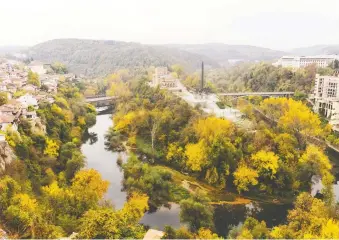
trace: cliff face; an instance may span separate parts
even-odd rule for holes
[[[0,172],[5,170],[7,165],[11,163],[16,157],[11,148],[6,141],[1,141],[0,144]]]

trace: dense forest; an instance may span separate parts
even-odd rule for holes
[[[146,81],[142,81],[131,89],[132,93],[129,98],[118,105],[114,117],[114,125],[107,134],[108,145],[119,150],[123,149],[124,145],[118,144],[126,141],[128,149],[136,153],[138,157],[132,157],[122,166],[125,172],[124,184],[127,191],[143,193],[149,196],[148,204],[152,208],[166,205],[172,201],[180,203],[181,209],[180,220],[188,225],[188,229],[173,230],[170,226],[166,230],[166,237],[188,238],[198,236],[200,232],[208,231],[208,236],[212,238],[214,227],[212,222],[213,210],[208,203],[216,199],[216,194],[197,191],[186,191],[180,187],[172,187],[178,176],[172,168],[183,174],[187,174],[199,181],[213,187],[215,192],[237,192],[244,196],[256,196],[262,199],[275,198],[279,201],[292,200],[297,196],[294,209],[289,212],[287,224],[268,229],[265,224],[254,219],[248,219],[241,228],[233,229],[230,233],[232,237],[247,238],[270,238],[315,236],[319,237],[326,236],[338,237],[336,230],[338,223],[337,205],[334,201],[332,185],[334,178],[332,174],[332,165],[321,146],[317,146],[312,143],[313,138],[325,139],[331,134],[331,127],[320,121],[319,117],[300,101],[285,98],[256,100],[256,104],[263,115],[271,118],[271,124],[251,108],[254,130],[249,132],[236,126],[230,121],[206,115],[198,108],[193,108],[175,96],[163,90],[149,88]],[[311,188],[311,179],[314,175],[321,177],[324,186],[321,199],[312,198],[308,193]],[[308,204],[307,209],[310,213],[303,219],[298,219],[295,212],[305,211],[302,201]],[[319,212],[313,212],[313,206],[324,208]],[[313,217],[318,219],[317,223],[312,222]]]
[[[315,65],[311,65],[300,69],[292,69],[273,66],[272,64],[263,62],[261,63],[250,63],[240,64],[227,69],[211,69],[206,72],[206,79],[207,83],[213,86],[212,89],[217,92],[235,92],[248,91],[252,92],[263,91],[293,91],[308,94],[312,92],[312,87],[314,83],[316,73],[323,74],[333,74],[333,66],[317,69]],[[183,83],[190,88],[194,89],[199,87],[200,73],[196,73],[184,77]]]
[[[56,238],[68,236],[75,232],[77,238],[142,238],[148,228],[138,223],[146,211],[152,212],[161,207],[170,207],[171,201],[180,204],[180,221],[186,225],[178,229],[166,226],[164,238],[218,238],[214,224],[214,203],[226,201],[234,204],[243,198],[270,201],[275,203],[294,202],[294,207],[289,211],[286,223],[268,228],[265,222],[248,217],[242,225],[234,226],[228,233],[230,238],[338,238],[339,210],[335,202],[332,184],[334,180],[332,164],[325,153],[323,144],[314,144],[315,140],[324,141],[330,137],[335,138],[330,127],[297,98],[271,98],[263,99],[259,97],[240,99],[235,104],[253,124],[251,131],[242,128],[230,121],[206,114],[198,106],[194,108],[175,95],[162,89],[149,87],[148,82],[152,69],[143,77],[137,79],[126,70],[120,70],[102,79],[83,82],[72,82],[61,80],[53,103],[41,102],[37,111],[42,123],[34,125],[22,118],[17,132],[8,127],[5,138],[18,157],[0,174],[0,228],[5,230],[11,238]],[[83,95],[103,94],[120,96],[115,107],[114,123],[105,136],[107,149],[118,151],[127,151],[131,154],[127,161],[117,160],[124,172],[123,186],[127,194],[127,201],[122,209],[116,210],[111,203],[103,199],[109,185],[95,169],[85,169],[85,160],[79,148],[89,128],[95,124],[96,111],[93,106],[85,103]],[[320,177],[324,186],[320,195],[314,197],[309,194],[313,176]],[[182,68],[178,65],[171,68],[179,76],[184,76]],[[262,68],[272,69],[260,64]]]
[[[102,77],[115,71],[123,68],[127,68],[132,71],[137,72],[143,71],[150,66],[169,66],[176,63],[180,63],[189,71],[194,71],[200,66],[202,59],[208,65],[212,67],[218,67],[219,65],[216,61],[204,56],[174,48],[158,45],[143,45],[138,43],[115,41],[94,40],[78,39],[57,39],[38,44],[27,50],[28,56],[38,60],[51,63],[56,61],[60,61],[67,65],[72,73],[81,74],[93,77],[101,76]]]
[[[92,169],[84,169],[85,160],[80,150],[83,137],[89,127],[95,124],[96,118],[96,111],[94,107],[84,102],[81,92],[84,87],[83,83],[74,83],[65,81],[59,83],[58,93],[55,97],[54,103],[41,102],[37,111],[42,124],[33,124],[25,119],[21,119],[18,128],[18,132],[8,128],[6,132],[6,139],[18,158],[10,163],[0,174],[0,228],[4,230],[10,238],[55,238],[66,237],[76,231],[78,238],[141,238],[146,231],[138,222],[148,208],[146,195],[136,193],[131,195],[128,201],[121,210],[115,210],[110,203],[101,200],[107,190],[109,183],[103,180],[98,172]]]

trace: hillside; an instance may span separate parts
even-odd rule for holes
[[[202,55],[204,55],[216,61],[220,64],[224,65],[228,65],[230,60],[252,61],[263,60],[271,60],[279,58],[287,53],[266,48],[259,47],[246,45],[231,45],[219,43],[211,43],[207,44],[181,44],[167,45],[174,48],[175,48]]]
[[[11,46],[0,46],[0,56],[3,57],[8,57],[10,58],[19,57],[20,54],[17,54],[28,49],[28,47],[24,46],[17,46],[13,45]]]
[[[135,68],[139,69],[146,68],[152,65],[157,66],[171,65],[177,63],[183,65],[186,71],[193,71],[198,68],[203,60],[207,66],[218,67],[217,63],[207,57],[177,49],[170,48],[165,46],[158,46],[144,45],[137,43],[113,41],[95,40],[67,39],[56,39],[33,46],[28,52],[29,56],[41,61],[48,62],[60,61],[66,64],[72,72],[85,74],[91,76],[99,76],[108,74],[119,68]]]
[[[331,54],[339,54],[339,45],[315,45],[313,46],[305,47],[292,49],[291,52],[296,55],[312,55]]]

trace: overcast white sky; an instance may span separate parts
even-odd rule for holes
[[[48,40],[59,38],[76,38],[107,39],[155,44],[174,43],[199,43],[218,42],[230,44],[243,44],[254,45],[278,49],[282,49],[319,44],[339,44],[339,0],[197,0],[53,0],[0,0],[0,45],[33,45]]]

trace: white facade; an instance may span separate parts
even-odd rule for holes
[[[27,108],[28,106],[32,106],[37,107],[38,105],[37,99],[31,95],[29,94],[25,94],[27,95],[22,96],[17,99],[23,106],[23,107]]]
[[[321,76],[317,73],[316,77],[314,94],[315,100],[314,111],[320,113],[329,118],[329,122],[335,130],[339,131],[339,89],[338,91],[339,85],[339,76]]]
[[[167,67],[158,67],[156,68],[155,69],[155,74],[153,74],[152,85],[155,86],[159,86],[162,88],[176,88],[179,80],[171,75],[168,71]]]
[[[35,61],[31,62],[28,66],[28,67],[31,71],[40,75],[45,74],[46,74],[47,70],[45,68],[43,63]]]
[[[339,55],[319,55],[317,56],[284,56],[277,61],[277,62],[273,64],[276,66],[288,67],[295,68],[302,68],[308,66],[312,64],[316,64],[317,67],[321,67],[322,68],[326,67],[330,64],[335,60],[339,60]]]
[[[158,67],[156,68],[155,69],[155,73],[153,74],[153,78],[152,82],[154,86],[156,86],[160,85],[161,79],[165,77],[164,76],[168,75],[168,71],[167,67]]]

